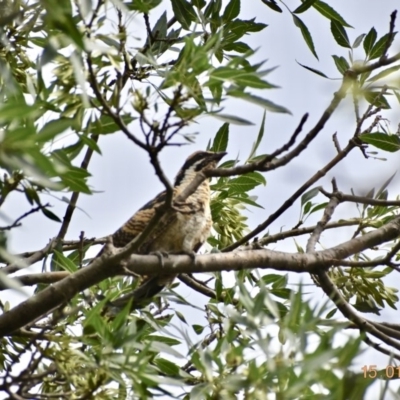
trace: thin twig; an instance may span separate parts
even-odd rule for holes
[[[184,283],[189,287],[198,292],[208,297],[213,299],[217,299],[217,296],[215,291],[211,289],[206,285],[202,282],[194,278],[187,274],[180,274],[178,277],[179,280]]]
[[[10,230],[16,227],[21,226],[21,221],[28,216],[41,210],[45,208],[51,207],[50,206],[50,204],[48,203],[44,205],[40,205],[23,214],[14,221],[11,225],[3,227],[0,227],[0,231]]]
[[[63,240],[68,230],[72,217],[74,211],[79,197],[80,192],[73,192],[66,210],[61,227],[57,235],[57,242]],[[83,161],[81,162],[80,169],[87,170],[89,164],[94,151],[91,147],[88,146]],[[98,135],[92,135],[91,138],[93,141],[97,142],[99,137]]]
[[[41,260],[46,256],[53,251],[56,246],[57,242],[56,237],[50,240],[49,244],[42,249],[34,253],[30,256],[24,259],[20,259],[5,267],[0,269],[1,273],[10,274],[16,272],[21,269],[29,266]]]
[[[327,164],[309,179],[286,200],[283,204],[262,223],[258,225],[255,229],[233,244],[221,250],[223,252],[229,252],[244,244],[256,236],[263,231],[273,222],[292,206],[297,199],[309,188],[322,177],[350,153],[356,146],[356,145],[351,139],[347,146]]]
[[[400,200],[393,200],[373,199],[368,197],[360,196],[348,195],[341,192],[333,193],[326,192],[323,188],[319,188],[320,192],[326,196],[326,197],[331,198],[335,196],[339,198],[340,202],[351,202],[369,205],[380,206],[400,206]]]
[[[246,246],[240,248],[246,250],[257,248],[261,246],[265,246],[271,243],[275,243],[282,240],[293,237],[308,234],[313,232],[316,227],[315,225],[313,226],[293,229],[275,234],[272,234],[258,240],[258,241]],[[360,218],[355,218],[353,219],[340,221],[329,223],[325,226],[325,229],[332,229],[358,225],[362,222],[364,228],[369,226],[374,227],[376,226],[371,222],[365,221]]]

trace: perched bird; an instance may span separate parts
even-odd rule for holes
[[[161,220],[160,224],[154,229],[137,251],[138,254],[164,253],[173,254],[194,254],[208,238],[212,225],[210,205],[210,193],[209,180],[207,179],[182,203],[173,208],[166,220]],[[144,230],[147,224],[154,215],[157,208],[163,204],[166,198],[165,190],[147,203],[140,209],[119,229],[112,235],[113,245],[118,248],[125,246]],[[173,200],[190,184],[198,172],[202,170],[214,168],[226,153],[222,152],[212,152],[198,151],[189,156],[176,176],[173,189]],[[132,298],[132,308],[140,308],[149,299],[158,293],[175,279],[175,275],[159,273],[161,274],[145,276],[142,283],[132,292],[119,298],[111,303],[111,306],[122,307]]]

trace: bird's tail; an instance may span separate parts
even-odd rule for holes
[[[173,276],[167,275],[169,276],[157,276],[149,277],[138,287],[131,292],[109,303],[113,307],[121,308],[125,307],[128,302],[132,300],[131,309],[138,309],[142,308],[147,305],[154,296],[160,292],[175,279],[175,275]]]

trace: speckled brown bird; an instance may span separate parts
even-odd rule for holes
[[[197,188],[195,192],[186,199],[183,204],[179,204],[169,215],[168,219],[161,222],[151,233],[138,250],[138,254],[162,253],[177,254],[194,254],[208,238],[212,225],[210,205],[210,193],[209,180],[207,179]],[[118,248],[125,246],[145,229],[146,225],[154,215],[157,207],[164,203],[166,196],[165,190],[147,203],[140,209],[119,229],[112,236],[114,246]],[[222,152],[216,153],[212,152],[198,151],[189,156],[175,178],[173,193],[173,198],[177,197],[192,181],[199,171],[207,169],[214,168],[226,153]],[[149,299],[158,293],[175,279],[176,275],[166,274],[144,276],[142,283],[132,292],[115,300],[111,305],[118,307],[122,307],[132,298],[132,308],[140,308]]]

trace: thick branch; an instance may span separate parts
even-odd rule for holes
[[[369,248],[398,237],[400,230],[400,216],[382,227],[359,238],[354,239],[330,249],[309,254],[286,253],[267,250],[240,251],[227,254],[216,254],[200,255],[196,257],[195,262],[188,256],[171,256],[165,259],[163,271],[167,274],[224,271],[259,268],[298,272],[314,272],[331,266],[335,260],[345,258]],[[85,289],[119,273],[121,269],[116,267],[129,255],[132,247],[132,242],[111,256],[104,255],[94,260],[90,266],[82,269],[38,293],[7,312],[0,316],[0,337],[24,326],[31,321],[43,315],[51,309],[68,301],[74,296]],[[128,260],[125,267],[136,273],[143,274],[157,274],[160,270],[159,260],[157,256],[147,255],[132,255]]]

